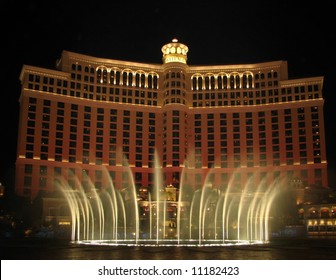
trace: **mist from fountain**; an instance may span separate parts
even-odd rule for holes
[[[281,181],[275,181],[268,187],[266,191],[262,191],[263,181],[255,190],[250,180],[241,191],[234,189],[234,176],[231,177],[226,190],[221,190],[213,187],[213,183],[210,178],[211,168],[202,187],[196,190],[187,187],[188,183],[186,177],[187,167],[182,170],[177,201],[167,201],[167,196],[162,194],[163,180],[162,169],[157,159],[155,165],[155,183],[152,194],[148,193],[148,200],[144,202],[148,207],[148,213],[139,210],[140,208],[135,185],[131,169],[128,167],[129,186],[125,189],[119,190],[115,188],[113,182],[107,170],[103,168],[103,173],[108,183],[106,187],[98,192],[88,176],[86,180],[90,189],[86,191],[77,179],[75,188],[70,187],[66,180],[58,180],[57,184],[65,198],[69,207],[71,216],[71,240],[77,242],[84,242],[92,244],[129,245],[161,245],[170,246],[174,245],[181,246],[188,245],[207,246],[269,242],[269,226],[270,214],[274,201],[281,188]],[[174,217],[169,216],[168,209],[175,208]],[[174,238],[168,237],[168,231],[175,231]],[[176,222],[174,227],[168,226],[172,220]]]

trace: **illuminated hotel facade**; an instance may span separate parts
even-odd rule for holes
[[[111,180],[117,189],[121,189],[132,183],[129,174],[133,174],[134,183],[140,187],[152,187],[155,183],[157,169],[162,172],[163,184],[178,186],[182,181],[195,189],[200,187],[207,181],[217,188],[224,189],[231,183],[236,189],[243,188],[248,181],[258,187],[262,181],[266,185],[281,177],[294,182],[299,181],[301,186],[317,185],[327,187],[327,168],[323,111],[324,101],[322,95],[323,77],[312,77],[289,80],[286,60],[252,64],[230,65],[192,66],[187,64],[188,47],[175,39],[162,47],[163,64],[150,64],[99,58],[67,51],[63,51],[53,70],[27,65],[23,66],[20,77],[22,87],[20,99],[20,114],[16,169],[16,193],[33,199],[40,192],[54,192],[53,180],[62,176],[74,189],[79,182],[88,192],[90,188],[103,189]]]

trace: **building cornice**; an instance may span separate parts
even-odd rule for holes
[[[67,79],[70,77],[70,73],[65,72],[57,70],[49,69],[33,66],[27,65],[23,65],[19,78],[22,83],[23,79],[23,78],[26,73],[31,74],[29,73],[36,75],[47,76],[55,78],[63,79]]]
[[[301,78],[297,79],[285,80],[279,81],[279,83],[280,87],[297,86],[304,86],[308,84],[321,84],[322,87],[324,78],[323,76],[319,76],[317,77]]]
[[[270,61],[272,62],[268,62],[249,64],[225,65],[216,65],[194,66],[189,66],[189,67],[188,71],[193,73],[196,72],[205,73],[210,71],[215,72],[236,72],[253,71],[255,72],[267,70],[273,70],[278,69],[282,67],[287,67],[287,62],[285,61]]]
[[[73,60],[87,64],[89,64],[96,67],[101,66],[105,66],[111,68],[116,67],[120,67],[122,65],[129,68],[134,68],[141,69],[147,71],[163,71],[162,65],[160,64],[150,64],[146,63],[134,62],[104,58],[95,57],[76,53],[64,50],[62,53],[62,59],[64,59],[68,58],[69,60]]]

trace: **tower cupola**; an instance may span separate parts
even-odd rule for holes
[[[185,44],[179,43],[177,39],[173,39],[172,42],[167,44],[162,47],[163,59],[163,63],[170,63],[174,62],[186,64],[187,62],[187,56],[188,48]]]

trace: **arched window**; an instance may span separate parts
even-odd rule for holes
[[[153,81],[152,83],[153,79],[152,75],[149,75],[148,78],[148,88],[152,88],[153,86]]]
[[[202,77],[198,77],[198,85],[197,89],[200,90],[202,90]]]
[[[98,69],[96,75],[96,79],[97,83],[101,83],[102,81],[102,70],[100,69]]]
[[[103,73],[102,82],[106,84],[107,82],[107,70],[105,69],[104,68]]]
[[[197,84],[197,79],[198,78],[194,77],[192,79],[192,90],[196,90]]]
[[[217,79],[218,89],[223,89],[223,83],[222,76],[218,76]]]
[[[145,87],[145,74],[141,74],[141,87]]]
[[[234,88],[234,77],[232,74],[230,77],[230,88]]]
[[[154,76],[154,88],[157,89],[158,89],[158,80],[157,76]]]
[[[252,75],[248,75],[248,87],[251,88],[253,87],[252,80]]]
[[[235,88],[240,88],[240,77],[241,76],[237,75],[235,77]]]
[[[228,80],[227,76],[224,76],[223,79],[223,88],[226,89],[228,88]]]
[[[140,75],[138,72],[135,77],[135,81],[136,87],[139,87],[140,83]]]
[[[122,83],[123,85],[127,85],[127,73],[125,72],[123,72],[122,77]]]
[[[116,71],[112,70],[110,72],[110,84],[114,84],[115,82],[115,72]]]
[[[211,76],[210,79],[210,89],[214,89],[215,87],[215,80],[214,76]]]
[[[210,83],[209,78],[207,75],[205,78],[205,88],[206,90],[210,89]]]
[[[133,73],[129,72],[128,75],[128,86],[132,86],[133,84]]]
[[[310,209],[309,214],[309,218],[318,218],[318,211],[317,213],[316,209]]]
[[[243,75],[242,86],[243,88],[247,88],[247,76],[245,74]]]
[[[327,209],[321,209],[320,213],[320,217],[323,218],[329,218],[330,217],[329,212],[329,210]]]
[[[120,72],[118,71],[116,71],[115,76],[116,83],[114,84],[119,85],[120,83]]]

